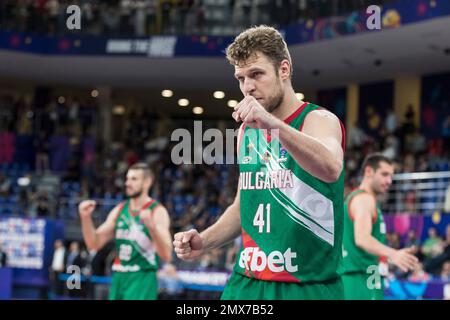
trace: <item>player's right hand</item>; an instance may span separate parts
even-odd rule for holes
[[[395,251],[395,252],[390,258],[392,263],[402,270],[400,271],[407,272],[411,270],[414,270],[418,262],[418,258],[413,254],[415,251],[415,247],[408,247],[410,248],[406,248]]]
[[[174,236],[174,242],[173,240],[174,249],[177,255],[177,257],[185,261],[192,261],[196,259],[203,254],[204,249],[203,246],[203,241],[200,235],[197,230],[193,229],[185,232],[176,233]]]
[[[96,206],[96,201],[92,200],[83,200],[79,205],[79,213],[81,218],[91,217],[94,210],[95,210]]]

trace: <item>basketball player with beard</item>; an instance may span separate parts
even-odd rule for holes
[[[157,298],[158,284],[156,274],[159,258],[166,262],[171,261],[172,253],[172,247],[170,229],[170,220],[166,208],[157,201],[149,197],[149,192],[155,177],[146,163],[137,163],[130,167],[127,172],[125,186],[128,199],[115,207],[109,214],[105,222],[96,229],[92,219],[92,214],[96,206],[96,202],[92,200],[82,201],[79,206],[83,237],[88,248],[98,250],[114,238],[117,256],[112,268],[113,272],[112,281],[109,296],[109,300],[153,300]]]
[[[226,50],[227,59],[234,68],[234,75],[244,97],[234,109],[232,116],[236,122],[242,122],[238,138],[238,159],[240,175],[239,184],[235,200],[225,211],[216,223],[201,233],[194,229],[175,234],[173,243],[178,257],[185,260],[193,260],[209,250],[219,247],[241,235],[243,246],[237,258],[234,270],[222,295],[222,299],[344,299],[343,286],[337,270],[341,260],[343,228],[344,154],[344,129],[338,118],[330,112],[314,104],[301,101],[296,96],[291,80],[293,71],[292,62],[286,43],[279,32],[272,27],[258,26],[243,31]]]

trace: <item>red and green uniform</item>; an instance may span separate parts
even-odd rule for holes
[[[343,225],[343,207],[344,171],[335,183],[326,183],[311,175],[302,168],[280,143],[274,132],[269,135],[267,131],[246,127],[242,133],[239,150],[240,189],[240,214],[241,218],[243,247],[238,255],[233,274],[223,294],[221,299],[343,299],[342,285],[337,270],[341,257]],[[305,103],[284,122],[301,131],[307,113],[319,109],[316,105]]]
[[[159,203],[153,199],[145,204],[139,212],[135,213],[131,212],[129,199],[122,203],[115,227],[115,245],[117,257],[112,268],[114,272],[109,297],[112,300],[153,300],[157,298],[158,285],[157,283],[156,272],[158,268],[158,257],[148,229],[140,219],[139,214],[144,210],[148,210],[152,211]]]
[[[344,229],[343,248],[342,253],[343,257],[342,264],[340,271],[344,285],[345,295],[346,299],[351,300],[378,300],[383,299],[383,275],[385,275],[387,266],[386,259],[382,259],[363,250],[356,245],[354,231],[354,217],[350,209],[350,205],[355,196],[366,192],[365,190],[357,189],[347,196],[344,206]],[[375,239],[384,244],[386,241],[385,237],[386,229],[380,207],[377,202],[376,212],[372,222],[372,235]]]

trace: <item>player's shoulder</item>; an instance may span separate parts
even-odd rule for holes
[[[315,121],[320,122],[327,121],[339,123],[340,121],[338,117],[335,114],[328,110],[322,107],[318,107],[318,108],[309,112],[306,119],[309,121]]]
[[[166,214],[167,213],[168,215],[168,211],[166,207],[160,202],[156,202],[156,204],[153,209],[152,211]]]
[[[168,212],[166,207],[159,201],[155,199],[153,199],[151,200],[151,204],[147,209],[147,211],[152,212]]]
[[[376,198],[371,194],[367,192],[359,192],[353,196],[350,202],[350,205],[355,204],[357,205],[362,204],[369,206],[371,205],[376,206]]]
[[[127,200],[123,200],[125,201],[122,201],[114,206],[114,207],[110,212],[111,215],[119,215],[121,211],[122,211],[126,204]]]

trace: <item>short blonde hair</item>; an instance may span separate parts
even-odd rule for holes
[[[154,179],[154,175],[153,172],[148,164],[141,162],[139,162],[134,164],[128,169],[131,170],[140,170],[143,172],[144,178],[149,178],[153,180]]]
[[[235,66],[243,64],[250,58],[254,56],[259,52],[265,55],[272,61],[277,73],[282,61],[286,59],[289,61],[291,68],[291,78],[293,72],[291,56],[290,55],[287,45],[282,36],[275,28],[263,25],[247,29],[238,35],[230,45],[226,48],[226,57],[230,64]]]

